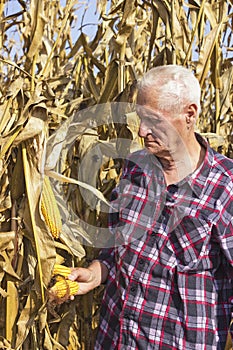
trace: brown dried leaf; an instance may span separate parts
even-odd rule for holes
[[[44,27],[46,22],[44,15],[43,2],[39,0],[32,0],[30,3],[30,11],[32,23],[31,24],[31,29],[30,44],[27,56],[31,60],[36,53],[40,45],[42,44]]]

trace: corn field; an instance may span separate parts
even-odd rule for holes
[[[0,0],[0,184],[0,349],[31,350],[37,349],[60,350],[92,350],[98,325],[99,308],[103,292],[102,286],[84,296],[60,303],[50,299],[48,291],[51,285],[54,263],[66,266],[87,266],[97,255],[106,238],[106,225],[110,194],[120,177],[122,160],[128,153],[142,146],[142,142],[137,135],[138,119],[134,109],[137,90],[136,84],[144,72],[155,66],[167,64],[178,64],[189,68],[196,74],[202,88],[202,109],[197,128],[208,140],[213,148],[233,159],[232,141],[233,137],[233,64],[233,0],[157,0],[91,0],[85,5],[93,7],[97,14],[93,37],[85,33],[85,7],[82,0]],[[17,11],[9,13],[13,3]]]

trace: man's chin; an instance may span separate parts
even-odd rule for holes
[[[157,155],[159,152],[159,148],[157,147],[154,146],[156,145],[146,144],[145,145],[146,149],[151,153],[155,155]]]
[[[165,154],[166,154],[165,150],[155,142],[151,143],[153,142],[149,142],[144,144],[146,149],[151,153],[156,156],[159,157],[164,155]]]

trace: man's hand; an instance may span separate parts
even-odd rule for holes
[[[97,260],[92,262],[92,263],[88,268],[84,268],[80,267],[71,269],[71,273],[68,277],[69,279],[73,281],[77,281],[79,285],[79,289],[77,293],[77,295],[82,295],[87,293],[98,286],[106,281],[108,274],[108,270],[106,266],[99,261]]]

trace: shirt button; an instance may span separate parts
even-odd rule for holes
[[[143,265],[144,264],[144,260],[142,259],[140,259],[139,262],[140,265]]]
[[[133,292],[137,291],[136,290],[136,287],[134,286],[129,289]]]

